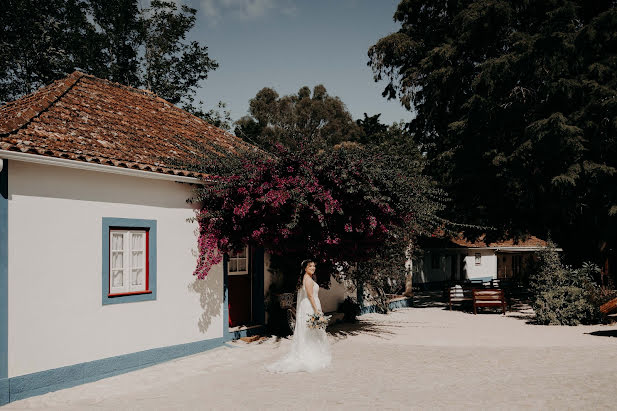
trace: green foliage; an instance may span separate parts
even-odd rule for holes
[[[178,6],[172,1],[153,0],[148,9],[140,9],[138,0],[53,0],[42,2],[27,0],[8,0],[6,11],[0,14],[0,102],[12,101],[78,69],[93,75],[134,87],[145,87],[172,103],[181,105],[189,111],[222,120],[221,124],[225,125],[226,118],[216,117],[216,111],[204,112],[194,105],[194,94],[201,81],[206,80],[208,72],[217,68],[217,63],[209,57],[206,47],[196,42],[186,42],[186,34],[194,27],[196,10],[185,5]]]
[[[79,0],[51,0],[42,2],[33,0],[8,0],[3,2],[2,12],[0,14],[0,103],[13,100],[63,76],[77,67],[87,70],[93,67],[93,61],[100,57],[94,48],[89,46],[96,38],[95,28],[88,22],[86,14],[88,2]]]
[[[536,323],[548,325],[568,325],[589,324],[598,322],[601,318],[598,305],[595,300],[598,286],[593,283],[593,276],[600,269],[592,264],[585,264],[579,269],[574,269],[563,265],[554,244],[550,243],[548,249],[539,253],[538,271],[530,278],[531,290],[533,294],[533,305],[536,315]]]
[[[581,288],[573,286],[557,286],[557,287],[542,294],[536,299],[534,307],[537,323],[545,325],[569,325],[590,324],[598,322],[600,317],[598,308],[591,304],[585,290]]]
[[[137,2],[130,0],[89,0],[89,15],[92,19],[93,28],[96,32],[91,45],[96,51],[96,61],[91,62],[92,74],[112,81],[131,86],[136,86],[140,84],[139,73],[139,61],[138,50],[142,36],[141,31],[142,23]]]
[[[379,247],[375,251],[373,258],[369,260],[359,262],[356,266],[352,276],[353,281],[357,288],[361,283],[363,288],[368,286],[372,291],[372,297],[376,306],[380,312],[385,313],[389,310],[389,299],[388,294],[402,294],[405,290],[406,282],[411,273],[411,267],[408,263],[410,253],[413,246],[413,237],[406,234],[405,228],[399,230]]]
[[[405,239],[407,243],[417,235],[430,233],[444,222],[436,214],[442,209],[443,193],[435,188],[415,168],[404,170],[405,156],[399,152],[385,152],[378,147],[342,144],[333,149],[318,150],[308,145],[301,145],[302,149],[292,151],[281,146],[272,154],[250,150],[226,156],[216,154],[226,152],[221,148],[203,149],[192,166],[208,176],[208,184],[198,188],[191,201],[200,204],[202,208],[197,218],[200,224],[200,257],[196,275],[205,276],[212,265],[220,261],[220,253],[240,249],[244,243],[262,247],[274,254],[283,254],[294,262],[291,266],[298,267],[301,260],[309,256],[317,260],[321,282],[327,282],[331,275],[349,267],[357,262],[371,260],[384,245]],[[296,269],[285,274],[295,276],[299,273]]]
[[[212,125],[227,131],[231,131],[232,126],[232,122],[231,114],[227,107],[226,103],[219,101],[217,107],[204,112],[203,108],[198,108],[192,105],[189,107],[185,107],[185,109],[194,115],[201,118]],[[203,102],[199,101],[199,106],[203,106]]]
[[[617,203],[617,191],[614,181],[617,164],[617,10],[613,1],[582,2],[572,0],[560,1],[507,2],[495,0],[440,1],[402,0],[393,18],[402,25],[397,32],[381,39],[369,50],[370,64],[377,80],[386,80],[384,96],[397,99],[416,114],[409,126],[428,161],[426,172],[437,180],[453,199],[448,216],[471,223],[498,227],[492,236],[521,234],[528,230],[541,237],[550,231],[577,264],[590,257],[598,259],[601,251],[617,247],[617,225],[614,216]]]
[[[248,142],[256,145],[266,150],[270,150],[277,144],[281,144],[289,148],[296,148],[301,144],[307,144],[320,148],[330,147],[344,141],[355,141],[362,131],[354,122],[342,101],[337,97],[330,96],[323,85],[318,85],[313,88],[312,96],[309,87],[302,87],[296,94],[280,97],[276,91],[270,88],[263,88],[250,100],[249,109],[250,115],[237,120],[235,134]]]
[[[196,110],[193,106],[195,92],[201,81],[206,79],[208,72],[217,68],[218,64],[210,58],[207,52],[207,48],[194,41],[186,43],[185,38],[187,33],[194,27],[196,10],[185,5],[178,6],[172,1],[153,0],[149,9],[143,13],[142,23],[143,27],[145,52],[144,63],[144,82],[146,87],[173,104],[183,103],[188,111]]]

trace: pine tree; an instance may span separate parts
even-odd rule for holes
[[[451,217],[464,222],[496,227],[489,237],[530,233],[546,237],[549,232],[575,262],[599,257],[617,248],[617,189],[614,183],[617,161],[617,11],[614,1],[583,2],[571,0],[559,1],[510,2],[497,0],[441,1],[402,0],[393,18],[402,25],[399,31],[379,40],[368,52],[376,78],[387,80],[384,96],[397,99],[417,115],[408,125],[428,159],[427,171],[443,185],[452,197]]]

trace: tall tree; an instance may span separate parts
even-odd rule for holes
[[[142,19],[137,2],[133,0],[89,0],[91,17],[98,34],[95,45],[100,51],[99,61],[91,74],[130,86],[137,86],[141,85],[140,74],[139,48],[142,36]]]
[[[356,125],[344,104],[339,98],[328,95],[326,88],[322,85],[316,85],[312,92],[308,87],[304,86],[295,94],[280,97],[276,91],[270,88],[262,88],[249,103],[249,115],[238,120],[235,131],[236,135],[267,150],[271,149],[277,142],[293,149],[301,144],[307,144],[319,147],[332,146],[340,142],[357,140],[361,133],[360,127]]]
[[[556,1],[511,2],[498,0],[436,1],[402,0],[393,18],[401,24],[400,30],[379,40],[368,52],[376,80],[387,79],[384,96],[398,99],[417,116],[408,124],[429,160],[427,170],[448,190],[453,199],[451,213],[464,221],[498,227],[493,235],[511,235],[527,231],[544,236],[549,232],[573,260],[599,257],[617,245],[617,190],[614,184],[617,161],[617,11],[614,1],[583,2],[574,0]]]
[[[206,46],[194,41],[190,42],[186,40],[187,33],[194,27],[196,10],[185,5],[179,6],[170,1],[153,0],[148,9],[140,9],[138,0],[53,0],[42,2],[27,0],[8,0],[6,11],[0,14],[0,102],[11,101],[42,86],[65,76],[74,70],[79,69],[99,77],[135,87],[146,87],[174,104],[178,104],[198,115],[216,118],[216,111],[204,112],[194,105],[194,95],[201,81],[205,80],[209,72],[217,68],[217,63],[209,57]]]
[[[173,104],[183,103],[190,112],[196,110],[193,104],[195,92],[201,81],[206,79],[209,71],[216,69],[219,65],[209,57],[206,46],[202,46],[196,41],[186,42],[186,35],[194,27],[196,19],[196,9],[183,5],[179,7],[172,1],[152,0],[150,9],[146,11],[143,20],[144,43],[145,47],[144,83],[151,90]]]
[[[96,36],[95,30],[87,18],[88,3],[82,0],[51,0],[43,2],[31,0],[6,0],[3,5],[0,15],[0,103],[13,100],[65,75],[76,67],[88,70],[93,69],[93,64],[100,56],[91,45]]]

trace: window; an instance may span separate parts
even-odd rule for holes
[[[234,252],[229,255],[228,270],[228,275],[239,275],[248,274],[249,263],[248,258],[248,246],[242,250],[238,252]]]
[[[148,283],[147,244],[148,234],[148,230],[134,230],[110,229],[110,276],[109,295],[114,295],[145,292],[149,292]]]
[[[102,304],[109,304],[124,303],[151,300],[156,300],[156,221],[150,220],[114,218],[103,218],[102,231],[103,260],[102,275]]]
[[[481,265],[481,254],[479,253],[475,253],[475,265]]]

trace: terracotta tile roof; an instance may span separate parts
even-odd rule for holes
[[[461,236],[449,240],[457,246],[472,248],[477,247],[482,248],[486,247],[495,248],[515,247],[528,248],[542,248],[547,247],[547,242],[534,236],[531,236],[527,238],[516,241],[512,239],[505,240],[494,242],[487,244],[483,240],[485,236],[483,234],[477,241],[472,242]]]
[[[67,77],[26,96],[0,107],[0,149],[41,155],[182,176],[199,177],[196,173],[180,169],[171,163],[170,159],[187,160],[190,156],[191,150],[178,136],[203,144],[215,143],[234,152],[238,147],[250,148],[248,144],[231,134],[215,127],[149,92],[110,82],[76,71]]]

